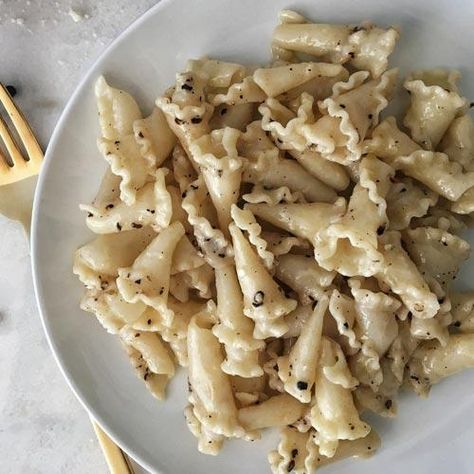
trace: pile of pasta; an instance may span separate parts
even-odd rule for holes
[[[414,72],[402,83],[411,99],[401,126],[394,117],[380,118],[397,88],[397,69],[388,69],[388,59],[400,34],[393,28],[383,29],[368,23],[357,26],[314,24],[294,11],[283,11],[272,38],[273,59],[269,67],[257,68],[205,58],[189,61],[185,71],[176,75],[176,84],[159,97],[151,114],[144,118],[134,98],[99,78],[95,86],[101,134],[97,145],[109,166],[93,204],[80,206],[87,213],[86,224],[98,237],[77,250],[73,269],[87,289],[80,307],[94,314],[107,331],[120,337],[136,371],[154,396],[161,400],[178,365],[189,368],[189,404],[185,409],[186,421],[202,453],[217,455],[226,437],[256,441],[265,427],[280,427],[281,441],[268,457],[274,473],[311,473],[319,466],[344,457],[371,455],[381,443],[377,434],[361,416],[370,411],[387,418],[396,416],[398,391],[405,386],[426,397],[432,384],[474,364],[474,292],[456,292],[451,288],[461,263],[469,257],[470,246],[461,236],[474,210],[474,122],[467,113],[469,105],[456,86],[459,73],[440,69]]]

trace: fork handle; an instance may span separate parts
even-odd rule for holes
[[[133,474],[133,469],[129,463],[126,455],[108,436],[91,417],[92,424],[104,456],[111,474]]]

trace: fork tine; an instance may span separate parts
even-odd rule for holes
[[[2,139],[10,156],[14,166],[20,166],[24,165],[25,161],[18,147],[10,133],[6,124],[2,117],[0,115],[0,136]]]
[[[2,103],[18,133],[19,136],[27,152],[30,161],[40,163],[43,157],[43,154],[41,148],[34,135],[27,121],[21,112],[16,106],[5,87],[0,82],[0,103]]]
[[[1,151],[0,152],[0,176],[4,175],[10,171],[10,167],[7,161],[7,159]]]

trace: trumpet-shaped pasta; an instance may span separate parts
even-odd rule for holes
[[[158,231],[168,225],[170,221],[172,213],[171,197],[166,189],[164,179],[165,173],[161,170],[156,171],[156,181],[153,183],[148,183],[136,193],[136,198],[133,205],[128,206],[122,201],[118,199],[99,207],[92,205],[80,205],[81,210],[87,211],[88,215],[86,219],[86,223],[93,232],[100,234],[106,234],[141,228],[145,226],[151,226]]]
[[[283,381],[285,391],[303,403],[309,403],[311,400],[312,389],[315,381],[317,364],[320,350],[323,321],[328,305],[328,300],[325,296],[317,304],[311,316],[304,324],[296,342],[292,347],[288,355],[279,357],[277,362],[278,366],[278,376]]]
[[[244,313],[243,297],[239,285],[235,268],[230,266],[215,270],[216,278],[217,300],[218,300],[217,313],[218,322],[212,329],[214,334],[224,346],[226,351],[226,358],[222,364],[222,370],[226,373],[248,378],[263,375],[263,371],[258,361],[259,352],[264,346],[263,342],[253,338],[254,324]]]
[[[369,190],[357,184],[354,189],[345,214],[341,219],[319,233],[315,247],[315,258],[322,267],[330,271],[335,270],[344,275],[349,276],[361,275],[368,277],[373,275],[380,271],[383,266],[383,258],[377,248],[377,230],[385,225],[384,208],[371,200]]]
[[[358,69],[370,71],[373,77],[378,77],[387,69],[388,63],[388,58],[393,51],[399,36],[398,32],[394,28],[390,28],[386,30],[371,25],[367,25],[352,33],[349,38],[349,42],[353,49],[353,54],[351,54],[351,65]]]
[[[278,143],[279,147],[285,150],[292,149],[304,151],[310,143],[304,133],[305,127],[314,123],[315,119],[313,111],[313,97],[304,92],[297,100],[297,110],[296,115],[292,110],[281,104],[276,98],[268,98],[263,104],[259,106],[258,110],[262,117],[262,129],[271,133],[274,140]]]
[[[389,104],[387,99],[391,94],[396,80],[397,70],[386,71],[379,79],[363,82],[367,79],[368,73],[364,71],[355,72],[347,82],[336,83],[333,89],[333,95],[320,103],[320,109],[328,114],[313,125],[305,127],[305,134],[308,139],[324,157],[345,164],[360,159],[362,152],[362,143],[371,127],[377,123],[380,112]],[[334,139],[335,135],[325,131],[326,124],[328,117],[333,120],[331,129],[336,128],[339,140]],[[324,125],[320,121],[324,121]]]
[[[215,88],[227,88],[234,83],[243,79],[246,75],[246,68],[240,64],[225,62],[204,57],[196,60],[189,60],[187,63],[186,70],[204,78],[208,87]]]
[[[110,87],[104,77],[100,75],[95,84],[95,93],[99,115],[99,121],[101,129],[101,135],[108,140],[115,140],[132,133],[134,121],[141,118],[141,113],[137,104],[131,95],[121,90]]]
[[[152,373],[166,375],[170,378],[174,375],[175,370],[174,363],[170,355],[170,351],[163,342],[158,334],[149,332],[139,331],[129,326],[124,326],[120,331],[120,337],[125,344],[140,352],[148,368]]]
[[[222,231],[227,235],[227,228],[231,221],[230,207],[237,202],[240,187],[242,171],[242,161],[237,154],[236,143],[241,133],[237,130],[229,128],[219,130],[215,130],[209,135],[204,135],[199,139],[194,141],[190,148],[196,162],[199,166],[207,188],[217,213],[217,217]]]
[[[285,338],[291,338],[298,337],[301,333],[302,328],[306,323],[313,313],[312,305],[305,305],[299,304],[296,309],[285,316],[285,320],[289,328],[287,332],[282,336]]]
[[[316,460],[318,452],[317,446],[312,442],[311,433],[310,431],[303,433],[288,425],[280,431],[280,442],[276,451],[271,451],[268,457],[273,474],[285,474],[289,472],[296,474],[305,474],[312,473],[316,467]]]
[[[91,290],[87,290],[84,294],[81,300],[80,307],[83,311],[89,312],[94,314],[99,322],[105,330],[112,334],[118,334],[121,328],[125,325],[125,321],[113,312],[109,306],[106,299],[106,294],[103,292],[98,292]]]
[[[460,163],[466,171],[474,171],[474,163],[473,159],[474,153],[474,122],[470,115],[463,115],[463,116],[456,118],[452,121],[441,142],[439,148],[439,150],[445,153],[449,156],[450,161],[454,161]]]
[[[293,423],[302,417],[307,407],[296,399],[287,394],[280,394],[272,397],[260,404],[242,408],[239,410],[238,417],[240,422],[245,429],[249,431],[257,430],[269,427],[285,426]]]
[[[407,135],[398,128],[395,117],[389,117],[384,120],[373,130],[371,138],[365,142],[365,147],[367,151],[373,153],[378,157],[390,164],[396,157],[409,155],[415,151],[420,150],[420,146]]]
[[[340,218],[344,214],[346,206],[344,198],[338,198],[334,204],[321,203],[285,204],[278,204],[273,206],[265,204],[249,204],[245,206],[255,215],[275,226],[283,229],[297,236],[308,240],[315,245],[318,241],[318,233]]]
[[[453,120],[466,106],[466,99],[460,97],[457,92],[448,90],[437,84],[428,85],[422,80],[417,79],[405,81],[404,86],[410,93],[411,103],[404,120],[404,125],[410,129],[412,138],[427,150],[431,150],[435,149]]]
[[[356,327],[355,331],[359,340],[366,346],[374,350],[380,358],[385,354],[398,334],[398,325],[396,319],[396,315],[402,304],[396,299],[381,292],[374,292],[364,288],[360,279],[355,278],[348,281],[351,288],[351,292],[354,298],[356,313]]]
[[[189,324],[188,333],[189,380],[192,390],[189,398],[192,405],[194,414],[201,424],[208,430],[216,434],[231,437],[242,437],[245,433],[238,418],[238,413],[233,395],[229,376],[222,371],[221,366],[224,361],[218,339],[214,336],[207,323],[200,320],[199,315],[195,315]]]
[[[152,372],[145,361],[143,356],[140,352],[130,345],[124,344],[129,359],[135,370],[137,375],[145,384],[152,395],[159,400],[164,400],[166,395],[165,390],[170,378],[167,374],[157,374]]]
[[[419,227],[415,229],[408,229],[404,232],[403,241],[408,252],[411,258],[423,274],[434,278],[442,287],[446,287],[456,275],[462,262],[469,257],[470,249],[470,245],[465,241],[459,237],[437,228],[429,227]]]
[[[356,319],[356,312],[354,300],[348,296],[343,294],[336,289],[334,289],[331,294],[329,304],[329,311],[337,326],[337,337],[332,336],[344,350],[345,354],[355,354],[361,347],[361,343],[358,339],[354,331],[354,326]]]
[[[341,219],[320,232],[318,238],[319,242],[315,246],[315,257],[319,264],[327,270],[336,270],[344,275],[353,276],[357,275],[370,276],[378,272],[383,264],[383,260],[377,249],[377,235],[384,231],[386,220],[386,204],[385,197],[390,185],[390,179],[394,173],[393,169],[373,156],[367,156],[360,162],[360,181],[354,188],[346,213]]]
[[[334,280],[336,273],[325,270],[319,266],[317,262],[308,255],[301,255],[288,254],[280,256],[276,267],[275,276],[281,281],[298,293],[298,297],[303,304],[307,304],[319,300]]]
[[[429,393],[430,386],[437,383],[445,377],[455,374],[464,369],[474,367],[474,334],[452,334],[443,348],[439,341],[425,341],[415,351],[412,358],[408,364],[409,379],[414,389],[419,395],[425,396]]]
[[[136,259],[130,267],[120,268],[118,271],[117,286],[121,294],[127,302],[133,303],[141,301],[151,306],[161,313],[167,322],[171,322],[174,313],[167,307],[170,273],[172,263],[173,253],[179,241],[184,234],[184,228],[180,223],[176,222],[159,234]]]
[[[337,163],[327,160],[320,155],[322,154],[310,150],[306,150],[301,152],[297,150],[289,150],[289,152],[299,163],[303,168],[316,178],[337,191],[342,191],[348,187],[350,180],[348,174],[343,166]]]
[[[382,271],[376,275],[377,280],[390,288],[392,292],[399,296],[402,301],[415,316],[422,318],[429,318],[434,316],[439,309],[439,305],[436,295],[431,292],[416,266],[401,246],[400,237],[400,233],[396,231],[387,231],[379,239],[379,247],[384,259],[384,263]]]
[[[393,160],[392,164],[396,169],[401,170],[407,175],[418,180],[434,191],[450,201],[456,201],[470,188],[474,186],[474,171],[468,172],[464,172],[460,164],[456,162],[451,162],[446,154],[428,151],[420,150],[406,156],[400,156]],[[426,169],[430,169],[430,173],[426,173]]]
[[[142,188],[147,181],[149,169],[148,164],[142,156],[138,145],[133,135],[128,135],[114,141],[101,138],[98,141],[98,147],[105,159],[109,164],[112,172],[121,178],[120,186],[120,199],[128,205],[133,205],[136,199],[137,191]]]
[[[221,230],[217,229],[215,225],[210,222],[214,220],[212,213],[215,208],[209,208],[209,204],[212,205],[209,201],[207,188],[201,175],[197,180],[193,182],[183,194],[182,206],[188,214],[188,221],[193,227],[195,237],[200,248],[203,252],[206,260],[213,267],[225,265],[230,252],[229,243],[224,234]]]
[[[276,187],[284,186],[293,191],[299,191],[310,201],[334,202],[337,196],[334,190],[318,179],[314,177],[294,160],[279,157],[275,149],[275,153],[262,153],[256,162],[248,162],[245,167],[243,175],[243,181],[255,184],[259,183],[265,186]]]
[[[344,439],[353,440],[365,437],[370,431],[370,427],[359,419],[359,415],[355,407],[351,391],[336,383],[330,382],[324,373],[323,368],[334,364],[335,356],[335,343],[324,337],[322,341],[320,366],[316,373],[315,388],[315,396],[310,417],[312,426],[318,431],[316,441],[319,446],[320,453],[327,456],[332,457],[337,449],[337,442]],[[329,449],[324,449],[326,442]]]
[[[284,23],[277,26],[273,33],[272,40],[272,44],[286,50],[294,51],[311,55],[320,58],[322,61],[336,63],[343,63],[349,60],[352,48],[348,43],[348,39],[351,32],[351,27],[347,25],[315,24],[305,23],[298,24],[291,23]]]
[[[284,334],[288,328],[284,320],[284,316],[296,308],[296,301],[287,298],[281,293],[278,285],[273,279],[241,231],[234,223],[229,228],[233,242],[236,268],[240,286],[244,296],[244,314],[255,321],[254,338],[259,339],[270,337],[278,337]]]
[[[232,205],[231,212],[232,218],[235,224],[243,231],[247,231],[249,236],[249,240],[255,247],[259,256],[267,268],[270,269],[274,266],[274,256],[271,252],[267,250],[267,241],[261,237],[261,228],[254,216],[248,209],[241,209],[234,205]]]
[[[413,218],[425,216],[429,208],[437,203],[438,197],[435,193],[421,185],[417,185],[412,179],[405,177],[393,184],[386,196],[387,208],[387,214],[390,230],[401,230],[408,227]]]
[[[139,147],[140,153],[143,158],[146,162],[149,168],[154,169],[158,168],[168,158],[176,143],[176,137],[170,129],[163,113],[159,108],[155,107],[149,117],[137,120],[133,124],[133,129],[136,141]]]
[[[118,233],[101,235],[92,241],[79,248],[75,253],[73,268],[73,273],[77,275],[82,283],[89,289],[106,290],[118,274],[118,268],[131,265],[140,252],[149,244],[156,234],[150,227],[142,227],[144,228]]]
[[[349,283],[355,304],[355,321],[354,332],[357,338],[362,344],[361,351],[352,357],[350,361],[352,372],[361,382],[373,388],[380,385],[383,380],[383,376],[380,365],[380,359],[387,351],[398,334],[398,325],[396,319],[396,314],[401,305],[399,301],[381,292],[374,292],[361,287],[361,281],[357,279],[350,279]]]
[[[197,165],[193,162],[189,147],[192,141],[208,133],[209,133],[209,121],[213,113],[214,107],[204,100],[205,96],[204,90],[205,84],[204,78],[192,72],[177,74],[175,87],[170,94],[157,98],[156,103],[157,107],[161,109],[165,116],[171,130],[176,136],[182,146],[188,155],[197,170]]]
[[[269,97],[276,97],[289,91],[315,78],[331,78],[340,75],[344,68],[339,65],[324,63],[316,63],[309,62],[305,63],[298,63],[269,68],[261,68],[256,70],[253,75],[254,81],[265,93]]]

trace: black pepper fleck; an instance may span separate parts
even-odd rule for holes
[[[308,383],[303,381],[298,381],[297,384],[297,388],[300,390],[306,390],[308,387]]]
[[[262,291],[257,291],[254,296],[252,304],[252,306],[257,307],[263,305],[264,299],[264,292]]]

